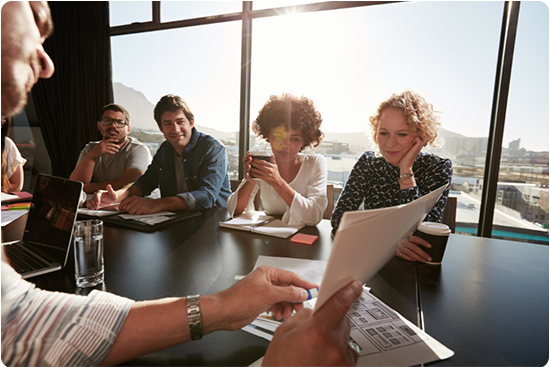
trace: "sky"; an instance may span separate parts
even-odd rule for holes
[[[270,95],[287,92],[312,98],[323,117],[323,130],[327,132],[359,132],[368,130],[368,118],[382,101],[394,93],[407,89],[417,90],[440,111],[442,128],[470,137],[484,137],[488,135],[503,7],[503,2],[434,2],[402,3],[254,19],[252,41],[251,122]],[[113,79],[144,94],[153,105],[166,93],[179,94],[188,102],[196,117],[196,123],[225,131],[237,131],[239,124],[241,45],[241,23],[237,21],[181,29],[112,37]],[[503,146],[518,138],[527,150],[549,151],[549,40],[548,7],[542,2],[523,1],[521,6]],[[162,2],[162,19],[166,21],[240,11],[241,2],[172,2]],[[150,20],[150,2],[111,2],[111,25]]]

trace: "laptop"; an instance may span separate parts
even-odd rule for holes
[[[77,216],[77,211],[80,201],[83,183],[44,174],[38,174],[27,221],[22,240],[3,244],[4,250],[13,268],[25,278],[31,277],[59,270],[66,265],[71,243],[72,243],[73,226]]]

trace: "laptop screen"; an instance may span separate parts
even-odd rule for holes
[[[81,196],[82,183],[48,175],[40,174],[37,179],[23,239],[25,242],[50,246],[62,250],[66,250],[70,244],[73,226]]]

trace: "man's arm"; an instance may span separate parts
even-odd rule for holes
[[[79,160],[75,168],[69,178],[72,180],[79,181],[87,184],[91,182],[95,165],[95,160],[105,153],[111,155],[116,154],[119,150],[119,146],[115,143],[117,139],[105,139],[91,149],[88,146],[84,148],[80,155]],[[85,191],[88,193],[92,193],[95,191]]]
[[[145,171],[140,170],[136,169],[126,169],[123,174],[119,179],[102,182],[94,183],[90,182],[84,184],[84,192],[89,193],[94,193],[99,190],[105,190],[107,185],[110,184],[114,190],[118,190],[135,181],[144,174]]]
[[[201,163],[198,180],[196,189],[189,187],[190,192],[177,195],[181,197],[186,201],[189,208],[193,210],[199,210],[211,208],[215,204],[220,192],[225,179],[227,178],[227,156],[225,148],[221,143],[217,143],[211,142],[212,146],[208,150],[204,159]]]
[[[292,311],[302,309],[302,302],[308,298],[306,290],[316,286],[300,278],[296,274],[283,270],[262,266],[227,290],[210,295],[200,297],[201,321],[203,335],[219,330],[237,330],[253,321],[260,313],[269,310],[275,312],[277,317],[290,318]],[[170,298],[161,300],[138,302],[133,304],[120,332],[102,365],[113,365],[162,349],[189,341],[190,335],[187,317],[187,298]]]

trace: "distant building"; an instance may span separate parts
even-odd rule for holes
[[[521,139],[517,139],[509,143],[508,148],[510,150],[519,150],[520,148],[520,143]]]

